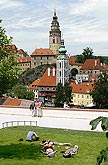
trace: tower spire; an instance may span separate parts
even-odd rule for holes
[[[57,15],[56,14],[56,9],[54,9],[54,13],[52,22],[51,23],[51,30],[49,32],[49,47],[54,54],[59,54],[59,51],[58,51],[60,47],[61,41],[61,33],[59,24]]]
[[[54,9],[54,16],[56,16],[56,9]]]

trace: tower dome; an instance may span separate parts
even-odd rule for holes
[[[61,46],[60,46],[58,59],[67,59],[68,58],[66,54],[67,51],[64,44],[64,39],[61,39]]]
[[[61,45],[59,51],[60,54],[65,54],[67,51],[64,44],[64,39],[61,39]]]

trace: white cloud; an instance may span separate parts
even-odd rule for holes
[[[26,5],[20,1],[16,0],[0,0],[0,7],[2,10],[5,9],[11,9],[9,8],[13,9],[12,8],[24,7]]]
[[[3,27],[5,27],[8,32],[9,36],[13,36],[15,41],[19,46],[23,45],[23,46],[28,52],[32,52],[33,44],[34,46],[36,42],[39,47],[48,47],[48,40],[49,32],[53,15],[54,8],[56,8],[57,12],[58,19],[60,24],[60,28],[63,34],[66,43],[67,48],[70,52],[73,51],[75,55],[80,50],[84,48],[83,46],[87,46],[91,45],[97,50],[94,52],[98,52],[98,44],[99,48],[100,54],[104,54],[108,55],[108,51],[106,45],[108,42],[108,21],[107,17],[108,13],[108,0],[101,0],[103,1],[97,0],[66,0],[68,1],[62,0],[25,0],[0,0],[0,13],[3,20]]]

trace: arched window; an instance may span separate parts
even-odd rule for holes
[[[55,39],[53,37],[53,43],[55,43]]]
[[[60,77],[61,75],[61,70],[60,72]]]
[[[60,65],[60,69],[61,67],[61,62],[59,63]]]

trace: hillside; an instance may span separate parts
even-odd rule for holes
[[[44,73],[48,67],[54,67],[57,65],[55,64],[43,64],[45,65],[41,65],[35,68],[29,69],[21,74],[19,77],[19,82],[18,83],[25,86],[30,84],[35,80],[40,78]]]

